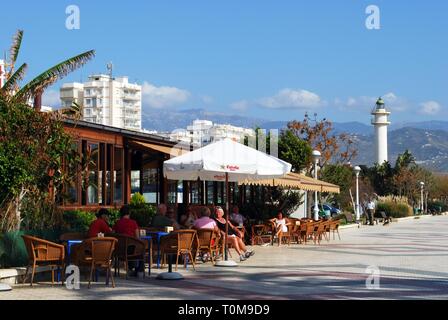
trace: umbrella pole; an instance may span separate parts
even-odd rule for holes
[[[218,261],[215,265],[215,266],[220,267],[233,267],[238,266],[236,262],[232,260],[228,260],[228,246],[227,242],[228,236],[228,230],[229,224],[228,226],[229,212],[229,203],[230,199],[229,192],[229,180],[228,173],[226,173],[226,179],[225,183],[226,193],[226,205],[225,216],[226,222],[224,240],[223,249],[224,247],[224,260],[222,261]]]
[[[229,207],[229,188],[228,177],[228,173],[226,173],[226,179],[225,183],[226,191],[226,204],[225,217],[226,221],[225,234],[224,240],[225,242],[224,247],[225,245],[225,261],[228,261],[228,246],[227,239],[228,235],[228,231]]]

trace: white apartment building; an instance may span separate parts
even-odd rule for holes
[[[63,84],[60,90],[60,95],[62,107],[70,107],[74,101],[82,107],[83,120],[90,122],[127,129],[141,131],[141,120],[142,98],[141,86],[137,84],[129,83],[128,78],[124,77],[112,78],[111,76],[102,74],[89,76],[89,81],[84,83],[71,83]]]
[[[225,138],[229,138],[236,141],[242,141],[246,137],[255,137],[255,130],[234,126],[227,124],[215,124],[211,121],[205,120],[196,120],[185,129],[177,130],[170,134],[171,139],[191,144],[196,147],[201,147],[213,142],[221,140]]]

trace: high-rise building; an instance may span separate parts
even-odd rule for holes
[[[100,74],[90,76],[88,82],[82,83],[68,83],[61,86],[60,93],[61,102],[63,108],[70,107],[75,102],[82,107],[83,120],[90,122],[111,126],[134,130],[141,130],[141,117],[142,99],[141,86],[137,84],[129,83],[128,78],[124,77],[113,78],[109,75]]]
[[[388,119],[390,112],[386,110],[385,104],[382,98],[379,98],[376,103],[376,107],[372,111],[372,124],[375,128],[375,160],[377,164],[382,165],[383,163],[388,161],[388,126],[391,124]]]

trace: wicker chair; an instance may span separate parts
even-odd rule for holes
[[[340,221],[338,220],[333,220],[332,222],[331,220],[329,227],[330,225],[330,233],[332,230],[333,234],[333,239],[335,239],[335,233],[337,233],[340,241],[341,239],[339,232]]]
[[[78,265],[90,265],[90,274],[89,278],[88,287],[90,288],[94,270],[97,268],[106,268],[106,283],[110,276],[112,283],[112,287],[115,288],[115,283],[111,269],[112,267],[112,256],[118,241],[116,238],[108,237],[103,237],[101,238],[91,238],[84,241],[77,249],[77,259]]]
[[[64,271],[65,263],[65,250],[64,246],[42,239],[30,236],[24,235],[22,237],[24,241],[28,254],[29,263],[27,267],[23,283],[25,283],[29,273],[29,269],[32,268],[30,286],[33,286],[34,278],[36,267],[41,266],[48,266],[51,268],[52,278],[52,284],[54,284],[54,269],[57,267]]]
[[[204,252],[209,254],[211,262],[215,264],[216,257],[214,259],[213,254],[217,256],[219,251],[219,234],[212,229],[198,229],[197,232],[197,252],[199,253]],[[195,258],[197,254],[194,254]]]
[[[327,222],[323,221],[318,221],[320,222],[316,222],[314,226],[314,231],[313,236],[314,244],[318,243],[320,246],[322,238],[323,235],[326,239],[326,226]]]
[[[189,257],[195,271],[195,260],[192,253],[193,243],[196,239],[197,242],[196,230],[179,230],[173,232],[168,235],[161,238],[161,254],[164,259],[167,254],[176,254],[176,272],[178,268],[179,256],[182,255]],[[185,267],[187,263],[186,259],[184,259]]]
[[[301,229],[302,243],[307,244],[308,240],[312,239],[312,238],[314,234],[317,223],[313,221],[309,221],[305,223],[302,223],[303,227]]]
[[[136,238],[125,235],[117,234],[113,236],[118,240],[118,245],[114,255],[115,261],[115,275],[117,275],[117,267],[118,269],[118,275],[120,272],[120,262],[124,262],[125,266],[126,280],[128,277],[128,270],[129,262],[138,262],[144,265],[145,261],[145,257],[148,244],[146,242]]]
[[[294,226],[287,218],[286,223],[287,230],[286,232],[280,231],[278,237],[278,246],[280,246],[283,241],[289,245],[290,245],[291,240],[293,237],[293,233],[292,233]],[[276,230],[275,226],[273,223],[272,226],[273,230],[275,230]],[[274,243],[275,239],[275,237],[273,240]],[[274,235],[276,232],[274,231]]]
[[[272,243],[273,237],[272,232],[272,228],[270,225],[262,224],[258,224],[256,225],[252,225],[251,230],[251,244],[252,246],[258,244]],[[264,241],[267,240],[269,241]]]

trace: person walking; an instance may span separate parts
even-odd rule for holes
[[[375,205],[375,203],[373,199],[374,198],[370,198],[367,204],[367,210],[369,217],[370,222],[369,224],[373,226],[374,224]]]

